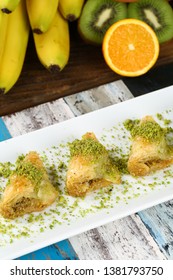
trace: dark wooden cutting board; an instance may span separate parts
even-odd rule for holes
[[[5,95],[0,94],[0,116],[16,112],[21,110],[27,108],[50,101],[85,90],[110,82],[123,78],[114,73],[109,69],[104,61],[102,54],[101,47],[98,47],[85,44],[81,39],[77,31],[76,25],[75,23],[70,25],[71,43],[71,51],[68,65],[60,73],[52,74],[45,69],[38,60],[31,35],[24,65],[20,78],[12,89]],[[173,40],[161,45],[159,58],[154,68],[147,73],[148,76],[159,66],[173,63]],[[131,78],[135,82],[135,78]]]

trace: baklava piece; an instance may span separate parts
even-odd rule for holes
[[[93,133],[86,133],[81,140],[74,140],[70,145],[70,160],[67,173],[66,184],[66,188],[69,195],[76,196],[85,196],[89,192],[101,188],[108,186],[113,183],[117,184],[121,184],[121,177],[119,172],[117,168],[105,147],[98,141]]]
[[[58,196],[58,192],[55,188],[51,183],[49,179],[48,175],[42,161],[39,156],[35,151],[30,152],[24,157],[16,164],[16,169],[12,173],[9,178],[7,185],[4,191],[0,205],[0,212],[4,218],[12,219],[30,212],[40,211],[53,203]]]
[[[152,172],[163,169],[167,167],[173,163],[173,146],[168,145],[166,138],[166,134],[165,129],[160,126],[151,116],[146,116],[136,125],[134,127],[131,131],[132,141],[132,145],[130,154],[128,162],[128,169],[131,175],[136,176],[144,176],[149,174]]]

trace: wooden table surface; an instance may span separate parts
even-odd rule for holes
[[[0,116],[6,115],[12,113],[37,105],[63,97],[107,83],[112,82],[121,78],[110,70],[106,64],[103,58],[101,47],[98,47],[85,44],[80,37],[77,31],[76,22],[70,24],[71,46],[70,57],[69,62],[65,68],[60,73],[52,74],[45,69],[38,60],[31,35],[23,69],[20,78],[13,88],[5,95],[0,94]],[[173,40],[172,40],[161,45],[159,58],[154,68],[148,73],[152,74],[158,66],[173,63]]]
[[[75,259],[98,259],[112,259],[116,260],[121,259],[162,259],[173,259],[173,201],[171,200],[135,214],[88,231],[72,237],[68,239],[49,246],[21,257],[18,259],[64,259],[68,260]],[[6,114],[0,118],[0,140],[2,140],[36,130],[40,128],[72,118],[91,111],[124,101],[139,95],[161,88],[168,86],[173,84],[173,64],[169,64],[157,68],[146,75],[133,79],[121,79],[84,91],[61,98],[57,98],[53,101],[49,102],[10,114]]]

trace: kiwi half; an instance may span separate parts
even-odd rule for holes
[[[163,43],[173,38],[173,11],[171,5],[165,0],[139,0],[141,1],[130,3],[128,6],[128,17],[131,18],[135,18],[144,21],[153,28],[157,36],[160,43]]]
[[[123,19],[127,17],[127,4],[111,0],[88,0],[85,4],[82,11],[80,18],[78,22],[78,29],[80,34],[83,39],[89,43],[98,44],[102,44],[103,38],[108,28],[115,22],[119,20]]]

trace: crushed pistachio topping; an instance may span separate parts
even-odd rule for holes
[[[87,139],[78,140],[78,139],[75,140],[71,143],[69,143],[70,153],[71,157],[79,155],[86,156],[93,156],[97,158],[101,155],[106,152],[106,150],[104,146],[99,142],[91,138],[87,138]]]
[[[25,156],[26,155],[22,154],[18,156],[16,160],[15,165],[18,165],[19,164],[24,160]]]
[[[125,120],[124,125],[124,126],[127,130],[131,132],[136,125],[139,124],[140,121],[137,119],[134,120],[129,119]]]
[[[162,114],[158,113],[157,112],[156,117],[159,119],[157,120],[163,121],[164,125],[166,126],[170,125],[172,121],[169,119],[165,119]]]
[[[3,176],[1,177],[7,178],[11,175],[12,171],[12,169],[14,166],[13,164],[9,162],[4,162],[6,163],[0,163],[0,177]]]
[[[127,166],[128,159],[127,157],[123,157],[121,158],[115,157],[114,159],[115,165],[116,165],[118,169],[121,174],[129,174],[129,172]]]
[[[133,127],[132,131],[131,129],[131,134],[132,138],[135,138],[136,136],[140,136],[145,138],[146,140],[151,141],[159,141],[164,135],[165,137],[165,130],[157,123],[153,121],[147,121]]]
[[[165,134],[172,134],[173,132],[173,128],[171,127],[166,127],[165,130]]]
[[[159,120],[163,120],[163,115],[159,113],[157,113],[156,116],[158,119]]]
[[[20,161],[17,165],[15,170],[14,171],[15,174],[22,176],[22,175],[27,177],[30,180],[37,185],[40,183],[43,177],[43,170],[39,169],[31,163],[30,162]]]
[[[170,124],[171,124],[171,120],[167,119],[164,119],[164,125],[166,126]]]

